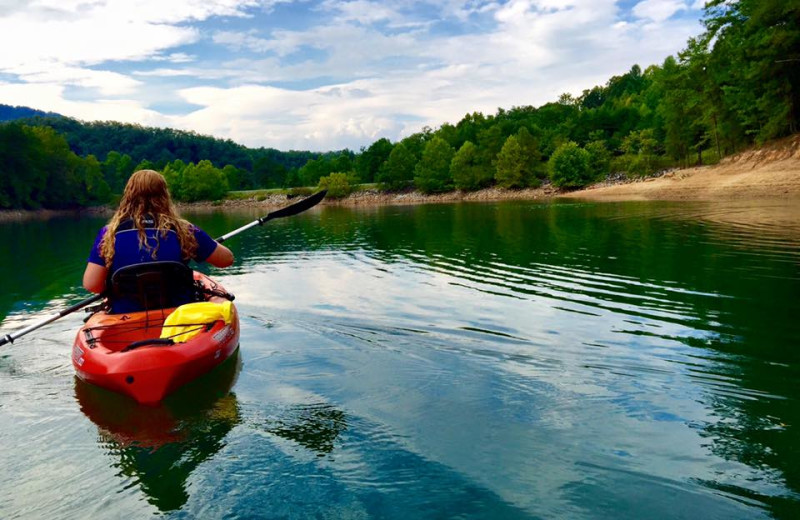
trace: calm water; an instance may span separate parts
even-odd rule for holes
[[[211,272],[236,294],[242,321],[240,356],[156,408],[141,408],[121,397],[76,381],[70,359],[70,344],[83,316],[70,316],[0,350],[0,518],[293,518],[797,518],[800,514],[800,214],[797,204],[515,203],[391,207],[361,210],[327,207],[266,225],[230,241],[238,260],[233,268]],[[0,271],[6,274],[0,300],[1,330],[11,330],[86,296],[78,286],[88,249],[101,220],[88,218],[0,224]],[[216,236],[254,219],[257,212],[196,215],[191,218]]]

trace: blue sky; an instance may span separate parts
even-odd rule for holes
[[[576,95],[639,63],[643,68],[681,50],[689,37],[701,33],[702,0],[552,0],[468,1],[271,0],[0,0],[0,103],[28,106],[87,120],[111,120],[183,129],[230,139],[249,146],[313,150],[358,149],[384,136],[394,141],[421,129],[456,122],[470,111],[492,114],[500,107],[541,105],[567,92]]]

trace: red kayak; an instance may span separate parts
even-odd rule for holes
[[[106,311],[99,311],[92,315],[78,332],[72,352],[72,360],[78,376],[85,381],[130,396],[141,404],[152,405],[159,403],[163,398],[183,385],[208,372],[225,361],[236,351],[239,341],[239,318],[234,306],[228,302],[231,298],[220,285],[201,273],[195,272],[194,279],[208,294],[207,301],[229,305],[226,320],[220,319],[190,324],[198,329],[192,337],[184,342],[176,343],[162,334],[164,322],[176,308],[159,309],[121,314],[110,314]]]

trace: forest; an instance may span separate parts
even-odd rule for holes
[[[444,123],[438,129],[425,128],[397,142],[382,138],[356,152],[347,150],[319,153],[244,147],[233,142],[188,132],[109,122],[87,122],[40,113],[0,124],[0,208],[56,208],[106,203],[119,192],[135,169],[154,168],[164,173],[177,200],[219,200],[230,190],[325,185],[335,197],[347,194],[357,183],[377,183],[383,190],[417,189],[425,193],[478,189],[493,185],[511,189],[536,186],[545,181],[566,189],[581,187],[618,171],[631,176],[647,175],[666,168],[712,163],[743,148],[797,132],[800,113],[800,3],[777,0],[712,0],[705,5],[703,34],[689,40],[681,52],[643,70],[639,65],[601,85],[584,90],[581,95],[562,94],[558,100],[538,107],[526,106],[498,109],[495,114],[470,113],[454,124]]]

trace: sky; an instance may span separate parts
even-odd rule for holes
[[[0,0],[0,103],[51,111],[86,121],[107,120],[187,130],[232,140],[250,147],[321,151],[348,149],[356,151],[383,137],[396,141],[427,126],[435,129],[447,122],[455,124],[467,113],[478,111],[488,115],[517,106],[538,106],[558,99],[563,92],[577,96],[638,64],[644,69],[685,48],[688,38],[700,34],[703,0],[447,0],[431,1],[387,0]]]

